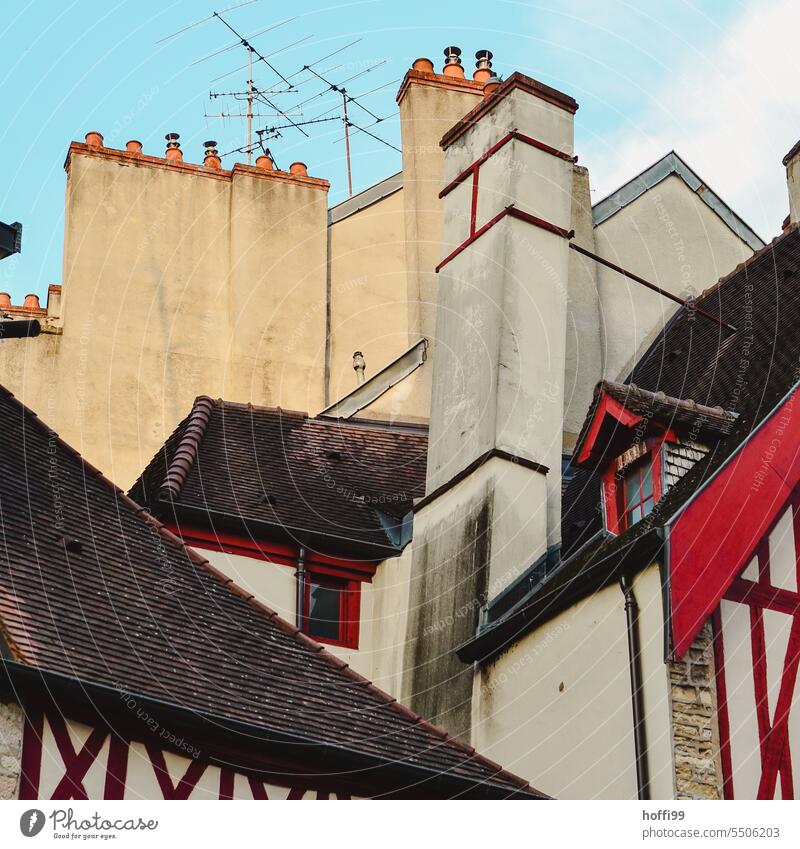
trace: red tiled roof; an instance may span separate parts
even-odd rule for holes
[[[220,519],[239,520],[254,537],[278,533],[309,547],[379,560],[398,552],[403,517],[411,510],[412,500],[424,495],[427,440],[427,429],[417,425],[394,425],[355,420],[341,421],[309,417],[304,413],[214,400],[200,396],[190,412],[141,475],[129,494],[160,517],[172,519],[189,511],[192,518],[219,527]]]
[[[534,794],[525,783],[418,717],[241,590],[94,469],[6,390],[0,388],[0,425],[4,441],[0,457],[0,631],[16,660],[41,670],[159,700],[205,716],[219,717],[326,745],[333,751],[345,749],[458,778],[468,796],[471,788],[490,786],[499,795]],[[335,773],[335,763],[326,762],[320,770]]]

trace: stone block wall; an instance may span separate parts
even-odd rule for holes
[[[20,770],[23,722],[23,716],[21,708],[14,702],[0,700],[0,800],[16,799]]]
[[[711,624],[709,620],[697,636],[683,660],[679,662],[669,661],[671,691],[671,715],[676,799],[722,799],[722,775],[719,754],[719,739],[717,723],[717,709]]]

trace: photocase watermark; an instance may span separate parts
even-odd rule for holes
[[[96,810],[92,815],[76,818],[74,808],[57,808],[47,815],[40,809],[30,809],[24,812],[20,818],[20,832],[27,837],[34,837],[41,833],[49,820],[52,836],[57,839],[114,839],[119,832],[137,832],[155,831],[159,825],[159,820],[134,817],[110,819],[104,817]]]

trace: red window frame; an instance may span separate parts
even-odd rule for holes
[[[344,579],[333,570],[315,568],[308,571],[305,577],[303,631],[317,642],[354,649],[358,649],[359,638],[361,581]],[[339,633],[337,638],[324,637],[311,633],[310,621],[311,601],[311,584],[334,587],[339,590]]]
[[[649,462],[651,466],[653,507],[660,501],[663,490],[663,446],[666,441],[665,437],[655,438],[645,441],[645,449],[641,454],[630,461],[626,463],[626,455],[613,461],[603,476],[603,497],[605,516],[605,523],[607,530],[614,534],[620,534],[633,525],[628,522],[628,509],[626,503],[625,477],[635,466],[640,468]]]

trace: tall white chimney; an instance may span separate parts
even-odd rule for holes
[[[479,609],[560,539],[560,498],[567,292],[573,163],[573,116],[578,106],[573,99],[518,73],[501,84],[489,79],[487,97],[444,136],[443,245],[440,265],[426,498],[415,508],[410,627],[403,694],[419,712],[444,724],[454,733],[468,737],[472,672],[453,656],[453,648],[474,634]]]

